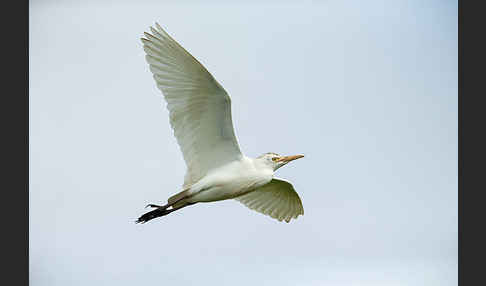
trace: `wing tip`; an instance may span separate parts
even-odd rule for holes
[[[156,29],[164,33],[165,33],[164,29],[160,26],[158,22],[155,22],[155,25]]]
[[[150,29],[153,33],[156,33],[157,32],[161,34],[165,37],[166,37],[170,38],[167,32],[162,28],[158,22],[154,22],[156,23],[154,24],[155,28],[151,26]]]

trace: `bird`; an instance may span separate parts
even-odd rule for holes
[[[305,157],[301,155],[282,156],[276,153],[268,152],[255,158],[248,157],[242,154],[234,132],[231,110],[231,99],[224,89],[200,62],[189,53],[156,23],[141,39],[145,53],[145,58],[157,86],[161,91],[166,102],[169,113],[169,121],[187,167],[182,188],[179,192],[169,197],[165,205],[149,204],[145,207],[155,208],[141,216],[134,222],[142,224],[194,204],[234,199],[249,208],[279,221],[289,222],[304,214],[302,201],[290,182],[274,176],[275,171],[292,161]]]

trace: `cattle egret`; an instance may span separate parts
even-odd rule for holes
[[[266,153],[256,158],[250,158],[242,154],[235,136],[232,124],[231,101],[227,93],[199,61],[192,56],[156,23],[154,28],[150,26],[151,33],[144,33],[145,37],[141,39],[149,66],[157,85],[167,102],[171,126],[184,157],[187,168],[182,191],[168,198],[167,204],[161,206],[153,204],[147,206],[155,209],[141,216],[136,222],[143,223],[196,203],[235,199],[249,208],[278,220],[288,222],[292,219],[304,214],[301,200],[291,184],[283,179],[274,178],[274,172],[291,161],[301,158],[304,155],[282,156],[275,153]]]

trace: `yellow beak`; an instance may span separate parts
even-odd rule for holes
[[[283,156],[276,160],[276,162],[280,162],[280,161],[288,163],[288,162],[304,157],[304,155],[294,155],[290,156]]]

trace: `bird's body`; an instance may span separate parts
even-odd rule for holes
[[[170,197],[166,205],[161,206],[149,204],[156,209],[145,214],[136,221],[143,223],[157,217],[166,215],[174,211],[193,204],[231,199],[236,199],[250,208],[280,220],[290,221],[303,213],[301,200],[290,183],[274,177],[274,172],[291,161],[303,157],[302,155],[283,156],[273,153],[266,153],[256,158],[247,157],[241,153],[232,125],[230,98],[222,87],[202,65],[156,24],[157,29],[151,28],[152,34],[145,33],[146,39],[142,38],[147,61],[157,84],[168,104],[171,125],[182,152],[188,168],[185,178],[182,191]]]
[[[270,182],[273,177],[274,171],[265,165],[260,163],[258,160],[244,156],[239,160],[237,160],[220,167],[213,170],[190,188],[191,198],[187,200],[190,202],[207,202],[232,199],[253,190]]]

